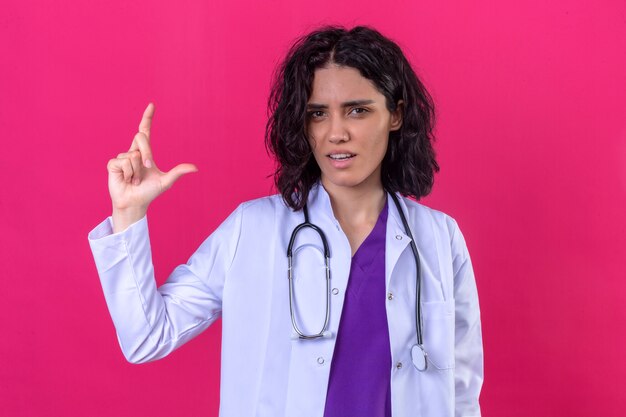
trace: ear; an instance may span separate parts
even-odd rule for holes
[[[396,110],[391,113],[390,126],[390,131],[395,131],[399,129],[401,127],[402,123],[403,112],[404,108],[404,104],[403,100],[399,100],[396,107]]]

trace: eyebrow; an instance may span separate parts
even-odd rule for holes
[[[362,105],[373,104],[375,101],[371,99],[362,99],[358,100],[353,100],[341,103],[341,107],[346,107],[357,106]],[[324,109],[328,108],[328,105],[316,103],[308,103],[306,108],[313,109]]]

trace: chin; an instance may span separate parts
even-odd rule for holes
[[[365,185],[369,182],[367,178],[363,178],[357,177],[350,175],[330,175],[322,177],[322,183],[329,186],[347,188],[357,188]]]

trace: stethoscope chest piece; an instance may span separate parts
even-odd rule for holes
[[[416,344],[411,348],[411,353],[412,361],[415,367],[419,371],[426,371],[428,364],[427,354],[422,345]]]

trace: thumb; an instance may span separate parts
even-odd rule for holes
[[[193,173],[198,171],[197,167],[193,164],[188,163],[184,163],[176,166],[169,171],[165,173],[162,179],[163,188],[168,189],[181,177],[186,174]]]

